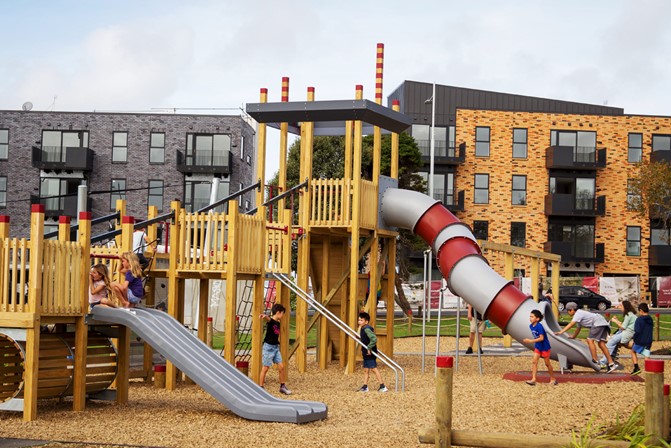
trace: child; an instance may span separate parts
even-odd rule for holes
[[[120,271],[124,276],[124,280],[120,283],[116,282],[112,284],[112,289],[124,308],[130,308],[136,306],[142,299],[144,292],[141,276],[142,276],[142,271],[136,254],[131,252],[124,252],[121,257],[121,266]]]
[[[526,381],[527,385],[535,386],[537,379],[538,360],[541,356],[543,358],[549,374],[551,385],[557,385],[558,383],[554,376],[553,369],[550,360],[551,347],[545,330],[541,323],[543,315],[540,311],[535,309],[531,311],[529,319],[531,321],[529,326],[533,339],[526,338],[522,340],[525,343],[534,343],[534,354],[532,362],[532,377],[530,381]]]
[[[360,333],[360,338],[365,347],[362,348],[364,374],[365,378],[364,385],[357,391],[364,392],[369,392],[368,383],[371,369],[373,371],[380,385],[379,386],[378,392],[387,392],[388,390],[382,380],[381,375],[377,368],[376,357],[373,353],[377,353],[377,339],[373,327],[369,325],[370,315],[365,312],[360,312],[358,318],[358,322]]]
[[[280,321],[286,310],[284,306],[276,303],[271,307],[271,316],[262,313],[259,317],[267,321],[267,327],[263,345],[262,366],[259,382],[260,386],[264,388],[265,378],[269,369],[273,364],[277,364],[279,375],[280,387],[279,392],[286,395],[291,395],[292,391],[288,389],[285,383],[285,368],[280,351],[279,345],[280,325]]]
[[[653,321],[649,313],[649,308],[647,303],[640,303],[638,306],[639,315],[635,323],[633,341],[633,345],[631,345],[631,354],[634,367],[631,375],[637,375],[641,373],[638,363],[638,354],[642,355],[647,359],[650,355],[650,351],[653,339]]]
[[[107,298],[111,296],[111,289],[108,271],[107,267],[103,264],[96,264],[90,269],[89,301],[90,307],[92,309],[97,305],[103,305],[114,306],[114,304]]]

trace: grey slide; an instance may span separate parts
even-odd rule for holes
[[[324,403],[292,400],[282,400],[271,395],[202,342],[180,323],[165,312],[144,308],[125,309],[97,306],[91,311],[96,320],[127,326],[190,378],[227,408],[239,416],[251,420],[280,422],[303,423],[327,418],[327,407]]]

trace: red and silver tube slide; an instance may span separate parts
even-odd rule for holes
[[[448,288],[456,295],[461,297],[485,317],[515,339],[532,349],[534,344],[524,344],[521,340],[531,337],[529,326],[529,316],[532,309],[539,309],[545,316],[543,323],[550,341],[553,358],[565,357],[566,365],[574,364],[598,369],[598,365],[592,363],[592,358],[586,345],[563,335],[555,337],[554,332],[561,329],[555,319],[549,304],[536,302],[493,270],[482,255],[476,239],[468,226],[461,222],[437,200],[416,191],[388,188],[384,193],[381,206],[382,215],[386,225],[408,229],[424,239],[431,247],[436,257],[439,270],[447,281]]]

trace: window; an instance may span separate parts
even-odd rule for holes
[[[156,133],[152,132],[150,135],[150,158],[149,162],[155,164],[163,164],[165,161],[165,133]]]
[[[553,175],[550,179],[550,187],[549,185],[550,194],[557,195],[571,195],[573,198],[575,210],[593,210],[595,205],[595,195],[596,189],[595,182],[595,178],[554,177]]]
[[[626,246],[626,256],[640,256],[641,252],[641,228],[637,226],[627,226],[626,235],[627,235]]]
[[[650,228],[651,233],[650,238],[650,244],[654,246],[659,245],[671,245],[671,228],[663,228],[658,226],[655,228]]]
[[[671,136],[665,135],[652,135],[652,152],[661,151],[667,151],[671,150]]]
[[[474,204],[489,204],[489,174],[475,174],[474,191]]]
[[[642,161],[642,134],[638,133],[629,133],[628,136],[628,162],[633,163],[638,163]]]
[[[42,134],[42,162],[66,162],[66,153],[65,149],[69,147],[88,148],[89,135],[88,131],[59,131],[45,130]]]
[[[185,180],[184,207],[188,212],[194,212],[207,206],[210,203],[211,181],[203,181]],[[229,181],[222,179],[219,184],[219,187],[216,200],[220,200],[229,195]],[[226,212],[226,206],[222,205],[214,209],[215,212]]]
[[[488,240],[488,221],[473,221],[473,234],[477,239],[482,240]]]
[[[641,202],[641,196],[634,191],[633,188],[634,181],[632,179],[628,179],[627,184],[627,210],[634,210]]]
[[[512,158],[527,158],[528,132],[526,128],[522,128],[518,129],[513,129],[513,151]]]
[[[527,205],[527,176],[521,175],[512,175],[512,205]]]
[[[243,160],[244,160],[245,151],[244,144],[244,136],[240,136],[240,159]]]
[[[564,243],[570,248],[570,256],[580,258],[594,258],[595,246],[594,225],[586,224],[550,223],[548,227],[548,239],[553,242]]]
[[[113,134],[112,163],[127,163],[128,138],[127,140],[128,132],[113,132]]]
[[[6,197],[7,195],[7,177],[5,176],[0,176],[0,208],[5,208],[7,205]]]
[[[526,222],[511,222],[511,226],[510,245],[520,247],[525,247],[526,243]]]
[[[490,127],[476,127],[476,137],[475,156],[484,157],[489,157],[490,153]]]
[[[0,159],[4,160],[8,159],[8,150],[9,134],[9,130],[5,129],[0,129]]]
[[[112,179],[111,183],[110,206],[110,210],[116,210],[116,200],[126,200],[126,179]]]
[[[163,180],[149,180],[148,187],[149,185],[148,194],[148,206],[156,206],[159,212],[163,210],[163,200],[164,184]]]
[[[551,130],[551,146],[568,146],[573,148],[573,162],[592,163],[596,162],[596,132],[592,131],[563,131]]]
[[[224,167],[228,168],[231,144],[231,139],[229,135],[225,134],[187,134],[187,143],[186,166],[203,166]]]

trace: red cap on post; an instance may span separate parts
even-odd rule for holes
[[[437,357],[436,358],[436,367],[441,368],[452,368],[453,366],[453,362],[454,358],[450,356],[439,356]]]
[[[0,215],[0,223],[9,223],[10,221],[10,217],[7,215]]]
[[[135,218],[132,216],[123,216],[122,219],[122,224],[134,224],[135,222]]]
[[[260,93],[262,94],[266,94],[268,93],[268,89],[266,88],[260,88]]]
[[[668,396],[670,392],[670,385],[668,384],[664,384],[663,387],[663,395]]]
[[[44,213],[45,211],[45,206],[42,204],[33,204],[31,207],[31,213]]]
[[[315,87],[307,87],[307,92],[310,93],[314,93],[315,91]]]
[[[213,321],[213,317],[208,317],[207,320],[209,322]]]
[[[92,218],[92,213],[87,211],[83,211],[79,213],[79,220],[86,220],[90,221]]]
[[[645,370],[646,372],[657,373],[663,373],[664,371],[664,362],[661,360],[646,359],[645,362]]]
[[[59,216],[59,224],[70,224],[71,220],[72,219],[68,216]]]
[[[166,366],[164,365],[155,365],[153,369],[155,373],[156,372],[166,372]]]
[[[400,106],[400,100],[394,99],[396,100],[392,100],[392,106]]]

